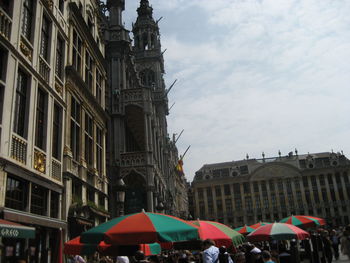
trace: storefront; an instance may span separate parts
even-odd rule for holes
[[[0,220],[0,262],[9,263],[16,262],[21,259],[26,259],[26,250],[25,252],[26,245],[35,239],[35,228],[26,226],[13,222],[1,219]]]

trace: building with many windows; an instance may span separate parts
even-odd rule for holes
[[[47,0],[37,1],[33,0],[13,1],[5,0],[0,2],[0,114],[1,118],[0,163],[0,202],[1,218],[36,227],[36,238],[30,240],[11,238],[2,238],[2,242],[7,252],[6,257],[10,259],[24,255],[34,262],[51,262],[50,259],[57,257],[60,237],[68,227],[62,211],[62,200],[64,193],[64,181],[62,175],[63,159],[62,150],[64,142],[64,118],[66,106],[64,86],[65,78],[64,70],[68,37],[68,31],[65,6],[66,2],[59,0],[54,2]]]
[[[109,218],[105,158],[105,136],[108,117],[105,111],[105,98],[106,62],[104,58],[104,44],[99,25],[102,19],[98,1],[30,0],[12,1],[4,0],[0,2],[0,114],[1,118],[0,165],[0,188],[0,218],[35,227],[36,237],[31,240],[2,238],[7,258],[12,259],[23,256],[32,262],[49,262],[56,260],[59,253],[59,243],[64,238],[70,238],[79,234],[84,230]]]
[[[189,197],[190,209],[191,214],[196,218],[219,221],[236,227],[246,224],[252,224],[261,221],[270,222],[277,221],[292,214],[311,215],[324,218],[332,225],[349,224],[350,198],[350,162],[343,154],[330,152],[301,155],[291,153],[287,156],[281,156],[273,158],[253,159],[248,158],[244,160],[204,165],[196,174],[191,186]]]

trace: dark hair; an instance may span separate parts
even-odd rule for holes
[[[140,260],[144,260],[145,258],[144,252],[140,250],[136,251],[135,256],[135,258],[138,262]]]
[[[263,259],[270,259],[271,257],[271,255],[269,251],[265,250],[264,251],[263,250],[261,254]]]
[[[223,254],[227,252],[227,250],[225,246],[221,246],[219,249],[219,251],[222,255]]]
[[[211,239],[207,239],[205,240],[204,240],[202,244],[204,245],[202,246],[204,246],[211,245],[209,246],[215,245],[215,242]]]

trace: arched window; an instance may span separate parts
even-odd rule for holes
[[[149,48],[148,38],[148,34],[147,33],[143,33],[142,38],[143,48],[144,50],[148,50]]]
[[[155,85],[155,75],[154,71],[153,71],[149,69],[145,69],[140,73],[141,83],[141,84],[146,86],[151,87]]]

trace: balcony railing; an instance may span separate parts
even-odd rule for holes
[[[57,160],[52,160],[52,169],[51,174],[52,178],[58,181],[61,181],[61,166],[60,162],[56,161]]]
[[[16,160],[24,164],[26,164],[27,150],[27,142],[20,138],[14,135],[12,136],[11,153],[11,157]]]
[[[8,40],[10,41],[10,37],[11,31],[12,20],[4,10],[0,8],[0,34]]]
[[[39,57],[39,72],[40,74],[47,83],[49,83],[50,73],[50,67],[45,60],[41,57]]]
[[[142,166],[146,165],[146,153],[144,152],[139,152],[135,153],[125,153],[121,154],[121,165],[122,167],[135,166]]]

